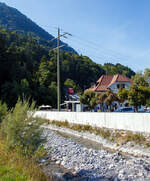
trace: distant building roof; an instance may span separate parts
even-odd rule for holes
[[[121,83],[125,82],[129,82],[132,83],[132,80],[129,78],[123,75],[122,75],[116,74],[118,75],[104,75],[99,78],[96,85],[94,86],[96,87],[92,87],[87,90],[100,91],[107,91],[107,90],[110,86],[116,82],[123,82]]]

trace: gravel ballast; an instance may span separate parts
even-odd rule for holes
[[[58,165],[62,166],[72,172],[73,176],[67,180],[74,180],[103,181],[113,180],[116,181],[150,181],[150,164],[148,156],[140,157],[128,156],[124,156],[118,151],[110,152],[102,148],[96,151],[92,146],[88,148],[82,144],[80,144],[68,137],[66,138],[59,135],[52,129],[53,126],[49,127],[49,129],[45,128],[44,131],[44,136],[46,136],[47,140],[45,147],[47,151],[50,156],[50,159]],[[58,128],[59,130],[62,128]]]

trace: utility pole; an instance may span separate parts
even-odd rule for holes
[[[61,96],[60,85],[60,57],[59,59],[60,56],[59,49],[64,46],[66,45],[60,45],[60,37],[68,38],[64,35],[68,35],[73,36],[69,33],[65,32],[62,34],[60,34],[60,29],[58,26],[58,36],[57,37],[52,39],[51,41],[55,40],[56,38],[57,40],[57,47],[51,50],[53,50],[57,49],[57,110],[60,111]]]
[[[57,108],[59,112],[60,110],[60,99],[61,101],[60,92],[60,66],[59,55],[59,51],[60,37],[60,28],[58,28],[58,32],[57,43]]]

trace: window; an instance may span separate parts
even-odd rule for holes
[[[120,88],[125,88],[125,84],[117,84],[117,88],[119,89]]]
[[[125,84],[121,84],[121,88],[125,88]]]
[[[117,86],[118,90],[120,87],[120,85],[118,83]]]

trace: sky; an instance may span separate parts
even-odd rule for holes
[[[88,56],[95,62],[99,64],[110,63],[117,64],[115,63],[120,63],[131,68],[135,71],[144,71],[145,68],[150,68],[150,0],[0,0],[0,2],[4,2],[8,5],[12,7],[16,8],[32,20],[43,28],[48,32],[54,36],[57,36],[57,27],[61,27],[61,33],[67,32],[73,35],[71,36],[67,35],[67,39],[62,38],[61,40],[67,43],[76,50],[80,54]]]

